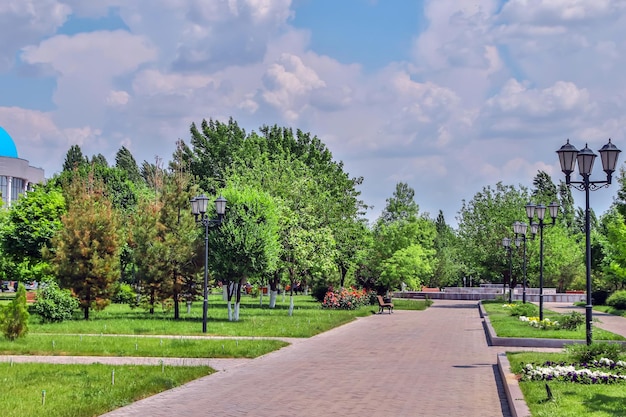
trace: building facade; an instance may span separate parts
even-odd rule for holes
[[[30,166],[29,161],[19,158],[16,146],[13,140],[6,130],[0,126],[0,193],[5,207],[10,207],[12,202],[16,201],[20,195],[31,189],[35,184],[44,182],[44,169]]]

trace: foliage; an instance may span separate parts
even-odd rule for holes
[[[12,273],[24,280],[30,278],[25,275],[29,269],[42,262],[41,249],[49,244],[52,237],[62,226],[60,218],[66,211],[64,198],[60,191],[54,187],[38,185],[35,189],[20,197],[18,201],[8,210],[8,217],[1,230],[1,244],[3,252],[16,266]]]
[[[458,284],[462,278],[463,266],[464,262],[460,255],[459,240],[454,230],[446,222],[442,211],[440,210],[435,222],[436,234],[434,242],[434,246],[436,253],[434,259],[434,264],[432,277],[430,281],[426,283],[428,287],[437,287],[454,286]]]
[[[73,313],[79,306],[78,300],[73,296],[69,290],[60,289],[56,282],[52,281],[46,283],[38,292],[38,296],[33,308],[35,313],[39,315],[44,322],[61,322],[72,317]]]
[[[522,187],[518,188],[510,185],[505,185],[499,182],[494,187],[486,186],[469,201],[464,201],[457,217],[461,256],[465,260],[466,266],[465,274],[491,282],[497,282],[502,280],[503,271],[508,270],[508,263],[505,256],[502,256],[502,237],[512,236],[512,224],[516,221],[526,219],[525,206],[528,200],[528,190]],[[513,287],[518,281],[515,277],[521,276],[521,262],[514,262],[513,281]]]
[[[118,217],[109,200],[105,198],[102,182],[89,178],[74,177],[67,191],[68,211],[61,219],[64,227],[60,229],[52,240],[52,252],[48,255],[62,287],[70,288],[79,300],[86,321],[89,317],[89,311],[92,307],[103,308],[109,303],[114,287],[114,283],[119,275],[119,256],[120,240],[118,235],[120,227]]]
[[[136,305],[137,296],[133,288],[130,284],[124,283],[120,283],[117,287],[113,296],[111,300],[113,303],[122,304],[127,304],[132,306]]]
[[[25,336],[28,332],[28,323],[29,315],[26,303],[26,291],[23,284],[20,283],[15,297],[8,305],[0,309],[0,329],[5,337],[12,341]]]
[[[521,316],[532,317],[538,315],[538,307],[531,303],[515,303],[510,306],[509,315],[518,317]]]
[[[626,290],[621,290],[615,292],[608,297],[605,304],[614,308],[622,310],[626,310]]]
[[[327,309],[355,310],[363,306],[370,304],[370,293],[364,289],[358,290],[354,288],[344,288],[339,291],[335,291],[331,290],[327,292],[322,303],[322,308]]]
[[[567,345],[566,349],[568,353],[576,362],[583,363],[588,363],[603,358],[607,358],[613,361],[619,361],[620,354],[623,350],[621,345],[617,343],[601,342],[595,342],[590,345],[582,344],[575,344]]]
[[[420,290],[423,282],[423,277],[429,276],[432,272],[434,250],[430,250],[424,249],[420,244],[416,244],[397,250],[391,257],[382,262],[381,273],[379,282],[387,288],[390,289],[400,288],[403,282],[409,290]]]
[[[603,254],[602,269],[604,275],[603,279],[608,287],[614,289],[623,288],[626,284],[626,228],[625,219],[621,213],[617,210],[612,210],[602,218],[602,227],[604,231],[602,249]]]
[[[137,164],[135,159],[131,153],[126,147],[122,146],[118,151],[115,158],[115,167],[122,170],[126,172],[128,179],[134,183],[140,183],[143,181]]]
[[[585,317],[581,313],[574,311],[570,312],[572,313],[562,315],[559,320],[560,328],[567,330],[575,330],[583,324],[585,323]]]
[[[378,286],[387,290],[400,288],[402,281],[411,288],[421,288],[422,283],[430,281],[433,273],[435,249],[434,244],[437,235],[437,231],[434,223],[424,215],[419,216],[417,205],[406,201],[398,204],[399,194],[404,195],[403,200],[412,195],[412,189],[404,184],[399,184],[393,198],[388,200],[388,205],[385,210],[386,217],[380,217],[375,224],[372,237],[373,241],[368,254],[365,267],[361,269],[362,275],[371,274],[371,279]]]
[[[383,224],[387,225],[398,221],[407,220],[413,217],[417,217],[419,213],[419,207],[414,199],[415,191],[407,183],[399,182],[396,186],[395,190],[392,196],[386,200],[386,206],[378,220],[378,226]]]
[[[68,151],[63,165],[63,171],[70,172],[83,166],[88,164],[88,159],[83,154],[81,149],[79,145],[72,145]]]

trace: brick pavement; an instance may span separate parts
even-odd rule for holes
[[[496,369],[496,350],[487,346],[476,302],[437,300],[432,307],[423,312],[403,311],[366,317],[264,356],[108,413],[106,417],[147,416],[194,416],[317,417],[321,415],[360,416],[423,416],[506,417],[510,416]]]

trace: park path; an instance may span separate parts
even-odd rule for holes
[[[152,416],[182,417],[193,416],[317,417],[321,415],[360,416],[420,416],[509,417],[510,413],[496,370],[496,349],[487,346],[476,302],[437,300],[427,311],[397,311],[391,314],[369,316],[269,354],[145,399],[108,413],[105,417]]]

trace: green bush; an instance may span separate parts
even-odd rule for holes
[[[620,359],[620,354],[623,350],[621,345],[617,343],[600,342],[598,343],[592,343],[591,345],[579,344],[573,344],[566,347],[568,354],[572,357],[574,361],[581,363],[588,363],[603,358],[607,358],[615,362]]]
[[[569,314],[562,315],[558,320],[560,328],[566,330],[575,330],[581,325],[585,322],[585,317],[580,313],[574,311]]]
[[[511,307],[510,311],[510,315],[520,317],[518,316],[533,317],[538,316],[539,312],[537,306],[531,303],[516,303]]]
[[[626,290],[621,290],[615,292],[608,297],[606,301],[606,304],[614,308],[622,310],[626,310]]]
[[[61,322],[72,317],[73,312],[79,307],[79,301],[73,296],[69,290],[61,290],[56,282],[52,281],[44,286],[39,292],[38,296],[33,308],[35,313],[38,314],[43,322]]]
[[[117,286],[115,293],[112,298],[112,302],[118,304],[127,304],[132,306],[136,304],[136,294],[131,285],[126,283],[122,283]]]
[[[27,334],[28,330],[28,323],[29,315],[26,303],[26,292],[23,284],[20,283],[15,297],[10,304],[0,309],[0,329],[6,338],[12,341]]]

